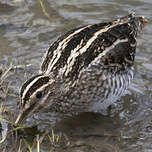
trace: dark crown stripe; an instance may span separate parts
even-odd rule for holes
[[[48,83],[50,78],[48,77],[50,76],[42,76],[38,77],[40,78],[36,77],[37,79],[38,80],[31,85],[33,86],[30,86],[30,82],[29,84],[30,87],[29,88],[22,98],[23,103],[21,104],[25,105],[26,101],[29,100],[30,96],[33,95],[34,92],[42,86]],[[32,78],[33,82],[35,79]],[[32,80],[31,82],[32,84]]]
[[[21,98],[23,95],[23,93],[28,85],[36,78],[42,75],[37,75],[35,76],[34,76],[30,79],[25,82],[22,87],[20,93]]]

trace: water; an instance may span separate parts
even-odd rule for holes
[[[87,0],[83,1],[79,0],[36,0],[38,1],[30,0],[3,0],[0,4],[0,61],[4,71],[8,68],[11,62],[18,68],[16,69],[12,69],[9,74],[13,74],[6,78],[6,87],[9,83],[9,93],[5,98],[5,94],[1,91],[0,103],[5,102],[6,108],[13,111],[18,110],[17,103],[19,101],[18,94],[20,86],[25,80],[38,71],[42,56],[50,45],[58,36],[75,27],[86,24],[110,20],[127,14],[131,11],[135,11],[139,15],[143,15],[149,20],[149,24],[145,27],[138,39],[138,44],[135,63],[135,77],[132,85],[128,91],[128,94],[119,101],[116,106],[113,106],[110,115],[106,116],[103,116],[99,114],[87,113],[57,121],[46,114],[41,115],[38,121],[42,122],[39,128],[43,130],[50,129],[53,123],[56,133],[61,132],[67,135],[70,139],[70,143],[73,143],[73,147],[69,147],[70,151],[78,150],[81,151],[100,151],[101,149],[104,151],[123,151],[121,152],[131,151],[135,152],[137,151],[152,152],[152,144],[151,140],[152,136],[152,102],[152,38],[151,22],[152,6],[152,2],[149,0],[137,0],[128,1],[112,0],[108,1],[104,0]],[[49,146],[45,143],[41,145],[41,149],[49,149]],[[25,69],[22,65],[28,65]]]

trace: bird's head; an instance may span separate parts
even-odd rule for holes
[[[22,87],[20,93],[20,99],[21,97],[20,104],[21,108],[22,108],[15,122],[15,125],[22,123],[25,119],[31,115],[36,111],[40,110],[45,107],[53,103],[53,99],[55,98],[56,94],[59,94],[59,90],[57,86],[57,84],[55,80],[52,76],[48,75],[36,75],[25,82]]]

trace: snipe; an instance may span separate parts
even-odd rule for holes
[[[105,22],[103,23],[86,25],[72,30],[58,38],[55,42],[53,42],[43,58],[42,64],[38,75],[34,76],[25,82],[22,87],[20,93],[21,100],[20,104],[22,108],[21,112],[16,120],[15,124],[20,124],[23,120],[36,111],[47,108],[51,111],[68,114],[72,114],[87,111],[99,111],[106,108],[123,94],[123,93],[128,87],[133,76],[133,67],[136,48],[136,39],[137,35],[148,22],[142,16],[136,17],[133,12],[127,16],[117,19],[111,22]]]

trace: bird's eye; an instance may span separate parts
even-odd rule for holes
[[[36,98],[40,99],[42,96],[42,92],[37,92],[36,94]]]

